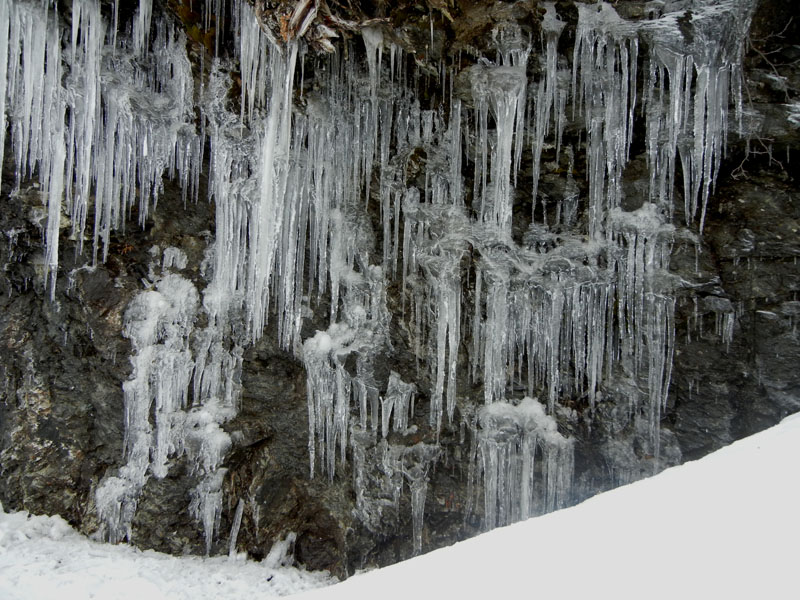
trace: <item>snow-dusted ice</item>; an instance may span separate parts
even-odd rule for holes
[[[563,598],[797,598],[797,541],[800,537],[800,469],[800,413],[773,428],[740,441],[700,460],[667,470],[657,476],[597,496],[580,505],[492,531],[472,539],[390,567],[355,576],[342,583],[307,591],[336,581],[326,575],[280,565],[292,562],[286,551],[290,544],[280,542],[260,565],[242,558],[174,557],[120,545],[101,544],[82,537],[59,518],[0,513],[0,597],[5,600],[166,599],[256,598],[305,592],[302,598],[326,600],[364,598],[505,598],[528,597]]]

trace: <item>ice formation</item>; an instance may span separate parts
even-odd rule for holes
[[[507,524],[534,515],[536,510],[550,511],[564,506],[567,502],[572,480],[573,440],[559,434],[555,418],[546,414],[544,405],[529,396],[516,405],[503,402],[496,402],[481,409],[479,416],[478,445],[479,460],[484,482],[485,522],[489,528]],[[543,463],[539,468],[544,485],[542,490],[535,489],[536,457],[541,457]]]
[[[607,381],[629,381],[631,407],[645,414],[651,453],[658,459],[660,415],[668,396],[674,341],[674,296],[669,275],[676,159],[681,159],[685,222],[702,230],[707,201],[724,151],[731,97],[740,106],[740,54],[754,6],[752,0],[692,0],[676,4],[651,3],[647,19],[624,21],[609,3],[579,4],[571,73],[557,51],[565,26],[552,2],[544,2],[539,77],[529,75],[532,44],[512,25],[495,31],[496,61],[483,57],[461,75],[443,65],[440,76],[451,93],[440,106],[423,109],[407,65],[414,63],[377,25],[362,29],[366,65],[353,52],[335,53],[316,63],[314,87],[302,85],[306,43],[298,38],[314,19],[315,9],[290,26],[300,35],[278,41],[245,0],[205,2],[206,25],[216,18],[216,49],[220,49],[221,21],[230,14],[241,81],[239,114],[227,109],[232,63],[215,58],[202,85],[195,82],[183,34],[153,15],[152,0],[140,0],[129,39],[103,20],[98,0],[75,0],[68,33],[48,0],[0,2],[0,153],[8,131],[19,185],[34,175],[41,183],[47,207],[45,277],[51,295],[56,295],[60,235],[67,219],[80,252],[90,226],[93,264],[106,259],[110,234],[134,214],[143,226],[168,176],[178,179],[187,199],[196,200],[207,141],[210,197],[215,205],[215,238],[208,248],[203,296],[181,273],[188,259],[178,248],[156,249],[148,288],[133,299],[125,315],[124,334],[132,341],[133,378],[125,383],[125,464],[98,486],[97,506],[111,541],[128,537],[139,493],[148,477],[164,477],[175,458],[186,455],[197,478],[189,509],[203,526],[209,552],[219,525],[229,437],[222,425],[237,412],[244,347],[257,341],[274,318],[280,345],[306,365],[310,475],[342,473],[350,456],[359,519],[376,531],[384,514],[398,515],[407,483],[415,552],[422,547],[424,506],[430,469],[442,455],[439,434],[472,413],[473,469],[482,472],[484,521],[490,527],[562,506],[569,500],[573,441],[559,433],[554,416],[565,396],[593,406]],[[637,99],[642,97],[650,186],[649,203],[625,212],[622,181],[634,132]],[[567,175],[554,222],[548,223],[547,196],[538,192],[543,152],[550,144]],[[375,357],[392,352],[391,327],[403,328],[417,360],[417,373],[377,375]],[[426,401],[431,443],[402,442],[414,428],[414,404]],[[726,345],[734,332],[733,308],[718,303],[716,330]],[[572,171],[585,153],[589,198],[581,199]],[[530,184],[533,215],[522,218],[514,203]],[[468,377],[483,388],[483,406],[478,409],[462,386]],[[585,130],[585,143],[561,148],[567,126]],[[525,145],[530,143],[533,180],[526,182],[520,166]],[[313,335],[304,334],[303,321],[310,314],[327,322]],[[644,83],[640,90],[640,43],[647,47]],[[454,92],[458,76],[467,78],[466,95]],[[474,187],[465,190],[464,174],[470,161]],[[587,221],[578,221],[579,202],[587,206]],[[193,326],[201,314],[208,325]]]
[[[737,120],[741,125],[742,100],[741,61],[755,3],[751,0],[694,0],[686,12],[678,11],[665,14],[654,20],[642,23],[642,33],[649,43],[649,71],[645,94],[647,122],[648,155],[651,175],[651,201],[660,203],[672,214],[673,206],[675,161],[676,155],[680,156],[684,179],[684,215],[688,224],[699,219],[699,231],[703,230],[707,201],[712,190],[724,151],[729,123],[729,106],[732,97],[735,103]]]
[[[425,501],[427,492],[429,468],[440,458],[441,450],[438,446],[420,442],[413,445],[390,443],[383,439],[377,441],[375,432],[354,427],[352,441],[354,487],[356,491],[356,514],[369,530],[378,533],[389,524],[397,521],[400,515],[401,497],[404,486],[408,486],[410,496],[413,548],[415,553],[421,552]]]
[[[106,478],[97,489],[96,500],[100,516],[105,521],[110,541],[117,541],[125,537],[130,538],[130,524],[139,494],[149,474],[162,479],[167,473],[167,460],[181,449],[190,381],[194,365],[189,347],[189,337],[198,306],[198,294],[193,285],[178,274],[170,273],[161,278],[154,290],[145,291],[136,296],[125,313],[124,333],[131,341],[133,349],[133,378],[124,384],[125,433],[124,454],[127,461],[117,476]],[[151,411],[155,420],[151,424]]]
[[[186,266],[186,257],[180,249],[169,247],[164,250],[160,275],[154,277],[154,288],[139,293],[129,305],[124,317],[123,334],[130,339],[134,352],[132,359],[133,377],[123,384],[125,417],[124,464],[116,475],[106,477],[97,488],[96,503],[110,541],[131,537],[130,524],[135,512],[138,497],[149,476],[161,479],[167,475],[172,459],[187,454],[194,472],[200,480],[193,492],[190,511],[203,525],[209,552],[222,505],[221,487],[225,469],[219,468],[231,444],[230,436],[220,426],[236,413],[241,354],[221,347],[209,348],[215,337],[214,325],[195,332],[194,324],[200,308],[200,297],[193,284],[178,272]]]
[[[578,4],[579,16],[573,60],[573,100],[578,111],[582,111],[587,133],[586,151],[589,186],[589,232],[592,236],[602,230],[602,221],[607,211],[620,206],[622,178],[633,133],[639,42],[636,25],[621,18],[610,4],[601,2],[596,5]]]
[[[524,113],[524,102],[526,87],[525,63],[518,65],[475,65],[471,74],[472,92],[477,118],[477,154],[475,179],[480,205],[481,221],[495,228],[500,236],[511,237],[513,195],[512,182],[512,151],[514,143],[521,144],[520,136],[515,136],[517,129],[516,124]],[[496,141],[489,150],[489,108],[494,117]]]
[[[534,105],[534,116],[532,140],[532,195],[534,211],[537,200],[542,151],[551,126],[551,121],[555,123],[556,137],[556,160],[558,160],[566,117],[566,101],[568,92],[564,80],[565,73],[558,70],[558,41],[566,24],[559,19],[553,2],[544,2],[545,14],[542,21],[543,43],[545,50],[542,60],[544,64],[545,80],[537,84]]]

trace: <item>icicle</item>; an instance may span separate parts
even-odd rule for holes
[[[236,14],[238,18],[238,57],[242,76],[241,93],[241,103],[242,119],[252,120],[255,108],[262,108],[266,106],[267,94],[270,84],[270,58],[277,48],[276,44],[272,43],[266,31],[261,28],[250,4],[245,1],[237,0],[239,10]]]
[[[622,173],[627,160],[631,141],[636,94],[638,48],[637,25],[621,19],[610,4],[601,1],[598,5],[578,4],[579,18],[574,49],[572,85],[573,91],[573,111],[583,109],[587,136],[587,154],[589,186],[589,234],[594,237],[602,231],[605,212],[620,205],[621,198]]]
[[[422,535],[425,499],[427,491],[427,480],[422,476],[414,474],[410,482],[412,512],[413,544],[414,554],[420,554],[422,547]]]
[[[55,300],[55,292],[58,263],[58,251],[62,204],[64,195],[66,150],[64,133],[65,107],[60,84],[61,74],[61,64],[60,42],[56,26],[49,26],[46,54],[46,70],[43,93],[45,94],[43,110],[42,133],[42,143],[48,145],[41,150],[40,173],[45,173],[45,177],[39,176],[48,195],[48,215],[46,236],[45,283],[50,289],[51,300]]]
[[[136,297],[126,313],[125,330],[134,348],[132,379],[125,384],[125,465],[98,486],[97,507],[111,540],[128,537],[139,494],[149,476],[164,477],[173,459],[185,452],[197,481],[191,511],[203,525],[210,552],[222,507],[223,459],[232,442],[221,426],[239,407],[243,346],[258,339],[274,313],[280,346],[303,360],[307,371],[310,470],[332,477],[351,445],[358,518],[377,531],[384,515],[396,517],[404,483],[409,483],[415,553],[421,550],[428,468],[438,455],[435,447],[404,447],[388,443],[410,430],[416,387],[392,372],[382,399],[371,359],[390,348],[386,281],[402,273],[402,307],[418,363],[429,367],[430,426],[439,433],[445,410],[452,425],[462,327],[471,326],[470,366],[473,382],[482,379],[486,395],[471,453],[483,463],[487,526],[561,506],[569,492],[572,447],[538,403],[525,399],[517,408],[505,402],[509,389],[538,393],[552,415],[563,395],[594,400],[603,380],[616,368],[641,388],[650,446],[658,457],[660,415],[668,394],[674,344],[674,304],[668,268],[675,158],[682,160],[687,214],[702,213],[723,153],[731,89],[736,96],[743,34],[752,13],[752,1],[690,2],[696,41],[685,40],[676,22],[683,12],[634,23],[623,22],[608,3],[580,4],[573,65],[573,103],[587,129],[590,240],[533,225],[520,243],[511,237],[514,197],[526,120],[528,42],[510,25],[496,32],[497,65],[484,60],[468,72],[474,101],[474,129],[451,85],[449,108],[420,106],[401,50],[390,43],[389,76],[382,79],[383,33],[378,29],[363,29],[367,65],[342,52],[315,69],[316,86],[294,107],[293,90],[299,41],[279,45],[259,23],[250,2],[231,2],[242,83],[241,115],[230,115],[225,105],[231,76],[215,61],[204,93],[197,98],[185,38],[152,16],[152,1],[140,0],[131,37],[105,48],[99,0],[73,3],[70,40],[62,50],[58,14],[41,3],[15,1],[0,4],[0,111],[21,177],[37,175],[48,200],[45,269],[52,295],[58,266],[58,236],[66,213],[80,245],[88,214],[94,212],[94,254],[106,256],[112,230],[123,226],[137,200],[139,222],[144,226],[168,175],[196,200],[207,129],[210,143],[209,195],[215,200],[215,236],[201,273],[210,280],[201,302],[209,325],[192,332],[200,306],[195,286],[181,275],[187,257],[175,248],[165,249],[156,288]],[[553,140],[558,161],[568,92],[556,56],[563,25],[552,2],[544,4],[542,79],[532,94],[534,203],[544,140]],[[639,36],[652,35],[645,104],[652,203],[631,214],[620,211],[622,175],[632,135]],[[557,222],[571,228],[578,220],[578,187],[572,179],[574,150],[567,148],[567,185],[558,202]],[[462,321],[463,260],[469,251],[478,254],[472,314]],[[472,205],[466,209],[462,178],[464,141],[474,139],[475,172]],[[382,250],[363,207],[373,190],[373,171],[378,164]],[[301,342],[303,318],[330,305],[328,328]],[[205,4],[206,30],[217,20],[217,44],[227,4],[216,0]],[[717,334],[729,344],[735,320],[731,311],[716,311]],[[195,110],[202,110],[201,134],[195,132]],[[454,77],[440,64],[440,79]]]
[[[554,3],[545,2],[545,13],[542,22],[543,43],[545,47],[544,67],[545,77],[544,82],[538,82],[534,114],[534,132],[532,138],[532,166],[533,170],[532,185],[532,206],[534,211],[536,206],[541,162],[541,156],[545,140],[548,135],[551,120],[555,121],[556,126],[558,147],[560,147],[561,136],[563,129],[562,111],[565,103],[558,100],[566,98],[566,90],[560,88],[557,68],[558,64],[558,42],[565,23],[558,18]]]
[[[398,518],[404,479],[408,482],[411,500],[413,550],[416,555],[421,551],[425,499],[427,491],[429,467],[438,460],[441,452],[438,446],[421,443],[410,446],[390,444],[384,440],[376,441],[374,435],[355,426],[351,434],[354,468],[354,488],[356,496],[355,516],[372,532],[377,533]]]
[[[375,101],[377,97],[380,81],[380,75],[382,59],[383,45],[383,33],[378,27],[366,27],[361,30],[362,37],[365,44],[367,61],[369,73],[369,79],[370,97]]]
[[[133,33],[134,50],[136,54],[142,56],[149,48],[149,43],[152,13],[152,0],[139,0],[139,8],[134,20]]]
[[[214,540],[214,536],[219,527],[222,507],[222,485],[227,469],[219,469],[203,479],[196,487],[191,490],[191,496],[190,511],[194,518],[202,523],[205,535],[206,555],[210,555]]]
[[[450,202],[455,205],[463,205],[463,195],[461,170],[462,166],[461,118],[461,99],[454,98],[451,105],[450,123],[447,134],[450,141],[449,155],[450,161],[449,187],[450,195]]]
[[[168,472],[167,459],[183,450],[183,424],[189,383],[194,365],[187,345],[198,305],[198,295],[192,283],[177,274],[168,274],[159,280],[155,290],[142,292],[134,298],[126,311],[123,327],[124,335],[130,339],[135,352],[132,358],[133,378],[124,383],[125,436],[124,451],[127,461],[116,477],[106,477],[97,488],[96,499],[99,513],[105,523],[110,541],[116,542],[125,537],[130,538],[130,523],[136,509],[136,503],[149,471],[158,478],[163,478]],[[155,417],[151,423],[151,411]]]
[[[57,268],[61,206],[63,201],[81,251],[90,195],[95,194],[95,254],[101,241],[107,254],[110,231],[121,226],[139,188],[141,223],[147,218],[150,202],[155,203],[165,171],[172,175],[176,169],[182,185],[198,178],[200,166],[198,139],[189,123],[193,116],[193,78],[182,35],[170,33],[162,23],[157,29],[158,54],[136,58],[122,49],[103,55],[104,28],[98,1],[88,0],[73,8],[70,50],[62,54],[57,13],[32,3],[6,3],[8,18],[0,29],[8,32],[8,43],[0,44],[7,52],[4,102],[7,97],[20,109],[9,118],[19,177],[36,172],[45,190],[49,192],[49,222],[46,237],[47,270],[52,280]],[[61,76],[63,64],[69,65],[68,76]],[[178,146],[192,148],[192,152],[179,151]],[[57,188],[49,187],[52,178]]]
[[[6,118],[6,95],[8,84],[9,42],[9,29],[11,26],[11,4],[5,1],[0,7],[0,167],[4,164],[5,139],[7,123]],[[2,183],[2,167],[0,169],[0,186]]]
[[[727,133],[730,96],[733,91],[737,117],[741,120],[741,67],[744,45],[755,5],[754,0],[727,0],[715,3],[694,2],[684,11],[668,13],[654,20],[642,22],[642,32],[647,37],[650,48],[650,70],[647,82],[647,130],[651,201],[668,207],[671,216],[674,190],[675,155],[679,152],[684,176],[684,210],[686,222],[691,225],[697,218],[699,229],[703,229],[707,202],[719,170]]]
[[[666,405],[671,374],[674,345],[674,301],[669,281],[664,275],[668,265],[674,227],[667,225],[655,205],[647,204],[635,212],[625,213],[618,209],[609,214],[609,225],[624,244],[626,252],[618,267],[620,271],[617,286],[617,304],[621,360],[624,367],[633,377],[644,376],[647,382],[647,403],[650,437],[656,462],[659,456],[661,411]]]
[[[441,256],[424,255],[420,261],[425,271],[426,279],[432,287],[431,309],[435,316],[436,332],[435,368],[432,373],[435,384],[431,396],[430,425],[438,432],[441,427],[445,381],[447,385],[446,408],[448,419],[452,422],[456,396],[456,373],[458,357],[458,346],[460,341],[461,303],[461,290],[460,263],[463,251],[459,249],[451,253],[445,253]]]
[[[481,221],[497,228],[498,235],[510,238],[513,200],[512,179],[512,150],[518,114],[523,113],[526,84],[524,67],[489,67],[476,64],[470,72],[473,96],[478,114],[478,129],[476,155],[480,156],[480,163],[476,159],[476,196],[481,198]],[[491,178],[487,181],[486,171],[488,140],[487,109],[491,107],[496,123],[496,147],[491,154]]]
[[[247,272],[247,305],[252,341],[259,339],[266,323],[269,309],[270,283],[284,223],[283,215],[287,202],[286,195],[289,166],[287,159],[290,153],[292,94],[294,73],[297,53],[297,43],[292,41],[285,51],[285,57],[277,51],[272,52],[272,85],[269,115],[266,121],[261,153],[261,173],[259,198],[253,209],[248,242],[251,255]]]
[[[66,150],[64,144],[63,120],[59,120],[57,112],[55,129],[53,133],[53,153],[50,159],[50,172],[48,178],[48,212],[46,242],[45,275],[45,283],[50,289],[50,299],[55,300],[56,279],[58,264],[58,241],[60,229],[62,201],[64,189],[64,169],[66,157]]]
[[[482,329],[483,349],[484,383],[484,393],[486,405],[504,399],[507,380],[508,320],[508,302],[509,280],[510,275],[508,266],[501,262],[488,259],[481,269],[486,288],[486,320]]]
[[[484,481],[484,522],[487,529],[511,523],[538,513],[551,511],[564,506],[568,502],[572,484],[573,456],[573,440],[559,434],[555,420],[546,414],[543,406],[536,399],[526,398],[517,406],[504,402],[496,402],[481,409],[477,433],[479,458]],[[542,490],[537,490],[535,483],[535,457],[542,455]]]
[[[236,554],[236,545],[242,519],[245,504],[244,499],[240,498],[238,502],[233,521],[229,538],[229,550],[228,554],[230,558],[234,558]]]
[[[310,474],[314,478],[317,455],[319,451],[319,461],[328,477],[332,480],[335,474],[336,445],[340,445],[341,461],[344,462],[347,440],[352,383],[351,378],[340,361],[350,352],[356,349],[349,346],[355,342],[355,331],[343,324],[334,324],[325,332],[320,332],[303,343],[303,357],[307,372],[307,393],[308,397]]]
[[[45,233],[45,287],[49,287],[51,298],[54,298],[58,261],[58,241],[61,222],[61,210],[65,187],[67,150],[65,146],[65,99],[62,85],[62,60],[59,28],[56,15],[47,10],[47,6],[25,3],[6,3],[0,14],[0,57],[2,61],[0,85],[3,129],[0,139],[5,144],[6,108],[7,100],[14,109],[8,116],[14,150],[18,185],[23,177],[37,175],[47,199],[47,223]]]
[[[715,325],[714,332],[725,346],[727,351],[730,344],[733,339],[734,328],[736,317],[734,307],[730,300],[714,296],[709,296],[704,298],[702,303],[704,309],[713,312],[715,317]]]
[[[99,3],[91,0],[73,7],[71,56],[72,70],[66,85],[67,94],[75,97],[74,104],[70,107],[68,161],[66,197],[67,209],[71,219],[73,236],[78,239],[78,253],[83,251],[83,233],[85,229],[94,163],[93,148],[99,141],[97,134],[102,125],[99,121],[101,105],[101,62],[103,43],[103,25]]]

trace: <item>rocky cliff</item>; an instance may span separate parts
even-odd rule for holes
[[[145,2],[130,10],[95,1],[61,3],[47,13],[35,2],[15,0],[0,10],[0,57],[6,131],[2,181],[0,308],[0,500],[5,508],[61,515],[86,534],[180,554],[240,550],[258,558],[292,531],[297,561],[344,576],[365,566],[384,565],[514,520],[557,508],[696,457],[771,425],[800,407],[799,190],[794,172],[800,125],[797,31],[789,1],[540,2],[207,2]]]

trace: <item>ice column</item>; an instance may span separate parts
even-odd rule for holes
[[[728,0],[712,3],[701,0],[694,0],[684,11],[668,13],[654,20],[643,22],[641,27],[650,47],[646,100],[648,160],[650,164],[650,200],[667,207],[672,215],[676,153],[680,155],[684,177],[685,222],[692,223],[697,218],[702,232],[705,219],[706,205],[719,169],[729,124],[729,109],[731,92],[736,105],[737,116],[741,119],[741,67],[743,51],[755,4],[754,0]]]
[[[538,513],[548,512],[564,506],[568,502],[572,483],[573,459],[573,440],[563,436],[558,432],[555,420],[546,414],[543,406],[537,400],[527,397],[516,406],[503,401],[483,407],[479,414],[477,434],[479,461],[484,483],[484,522],[487,529],[511,523]],[[536,474],[540,472],[540,487],[536,486]],[[542,464],[536,467],[537,457]]]
[[[124,383],[125,435],[124,450],[127,461],[116,476],[106,477],[97,488],[96,497],[98,512],[107,529],[109,540],[115,542],[131,537],[130,525],[135,512],[139,494],[147,479],[148,471],[158,478],[164,477],[168,470],[167,459],[183,450],[183,430],[189,385],[194,365],[189,347],[189,338],[198,305],[198,295],[193,285],[178,274],[168,274],[159,281],[155,290],[142,292],[133,299],[125,314],[123,332],[131,341],[135,353],[131,360],[133,367],[133,378]]]
[[[525,66],[493,66],[475,65],[470,74],[473,98],[476,106],[478,128],[476,138],[476,192],[480,193],[481,203],[480,213],[482,222],[494,226],[500,236],[510,237],[511,231],[513,196],[511,176],[514,163],[512,155],[518,112],[524,114],[524,104],[526,85]],[[496,142],[490,154],[488,114],[490,107],[494,117]],[[487,161],[490,157],[491,169],[487,174]]]
[[[602,231],[604,218],[607,211],[619,205],[621,198],[622,175],[627,159],[633,131],[633,119],[636,97],[638,44],[637,25],[621,19],[609,3],[601,2],[597,5],[577,4],[579,15],[573,59],[573,106],[583,113],[587,135],[586,150],[587,154],[589,187],[589,234],[594,236]]]
[[[532,183],[533,187],[532,192],[533,209],[535,210],[541,164],[541,156],[545,139],[548,135],[551,121],[555,123],[558,156],[564,124],[564,116],[567,90],[559,85],[558,68],[558,42],[562,31],[566,24],[559,19],[553,2],[544,2],[546,11],[542,23],[543,43],[545,47],[544,62],[545,80],[539,82],[537,87],[534,114],[534,124],[532,140],[532,164],[533,172]]]
[[[656,205],[646,204],[636,211],[626,213],[618,209],[609,214],[610,236],[620,244],[624,253],[618,262],[617,299],[617,319],[619,326],[620,354],[623,367],[636,379],[641,376],[647,380],[647,410],[653,456],[659,457],[660,415],[667,402],[674,347],[674,299],[671,282],[667,272],[674,226],[666,224]]]

